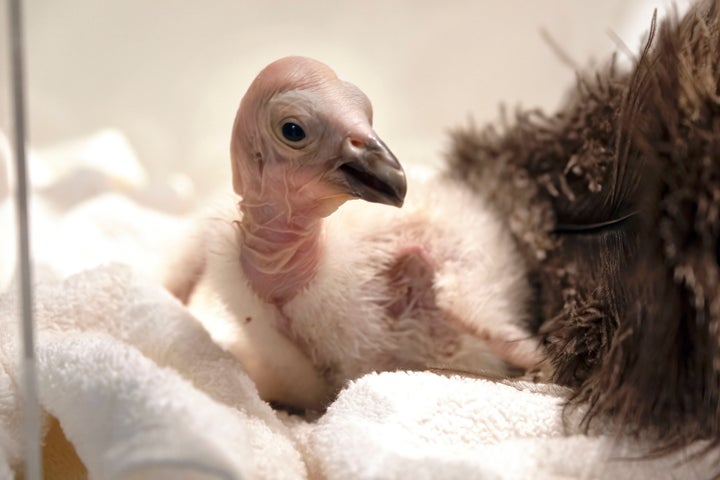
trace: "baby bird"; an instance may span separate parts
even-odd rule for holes
[[[347,381],[373,371],[403,369],[438,369],[494,376],[517,375],[541,361],[536,341],[528,329],[530,289],[522,262],[496,213],[473,191],[440,175],[421,174],[410,177],[411,191],[405,199],[408,180],[398,160],[373,130],[371,101],[355,86],[340,79],[328,66],[309,58],[287,57],[270,64],[255,79],[242,99],[234,124],[231,143],[233,188],[240,198],[237,209],[208,222],[190,242],[168,278],[167,287],[187,303],[218,341],[242,361],[263,399],[298,408],[322,409]],[[366,200],[342,205],[350,199]]]

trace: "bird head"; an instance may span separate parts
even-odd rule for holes
[[[406,191],[406,179],[402,166],[372,128],[372,108],[369,100],[357,87],[339,79],[329,67],[318,61],[301,57],[285,57],[264,68],[252,83],[242,100],[234,123],[231,146],[233,185],[236,192],[249,202],[285,202],[289,208],[314,216],[327,216],[349,199],[356,198],[401,207]]]

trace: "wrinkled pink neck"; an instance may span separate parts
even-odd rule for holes
[[[320,255],[320,240],[322,225],[322,217],[307,215],[299,209],[290,210],[267,204],[256,204],[241,202],[241,210],[243,215],[240,225],[241,245],[241,264],[250,285],[263,300],[280,305],[287,303],[311,281],[316,271]]]

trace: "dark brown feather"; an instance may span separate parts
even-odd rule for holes
[[[713,445],[720,444],[720,0],[705,1],[693,6],[683,18],[669,17],[657,26],[654,18],[647,43],[630,72],[619,72],[612,61],[596,75],[581,74],[565,105],[555,115],[519,111],[513,125],[502,130],[470,127],[454,132],[448,160],[453,172],[497,204],[528,261],[537,287],[538,323],[552,367],[554,381],[577,389],[570,405],[587,405],[586,426],[598,419],[610,419],[618,434],[654,436],[658,450],[679,447],[699,439],[709,439]]]

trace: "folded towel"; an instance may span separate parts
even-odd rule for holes
[[[514,382],[501,383],[475,378],[441,376],[430,372],[389,372],[363,377],[344,390],[309,435],[313,450],[318,453],[314,467],[323,478],[462,479],[474,478],[491,479],[612,479],[665,478],[702,479],[718,467],[718,452],[684,463],[678,462],[705,445],[696,445],[692,450],[658,458],[638,459],[648,446],[630,439],[616,439],[601,432],[586,435],[573,428],[580,412],[563,416],[563,399],[567,391],[557,386]]]
[[[168,174],[166,183],[150,183],[146,172],[122,134],[114,130],[105,130],[87,138],[39,151],[31,151],[28,159],[30,175],[31,238],[34,258],[40,268],[61,278],[112,260],[130,265],[137,274],[152,277],[163,270],[169,247],[189,227],[189,219],[166,212],[186,211],[193,202],[191,186],[177,186],[179,174]],[[0,130],[0,253],[0,291],[6,290],[15,269],[16,237],[14,191],[10,150],[7,138]]]
[[[35,223],[43,225],[35,236],[36,257],[48,267],[36,292],[37,352],[43,422],[48,430],[46,453],[58,440],[52,429],[58,423],[92,479],[222,478],[267,479],[473,478],[496,479],[535,478],[541,479],[708,478],[720,464],[718,452],[680,462],[705,445],[699,444],[670,456],[637,460],[647,447],[641,440],[609,437],[599,428],[586,435],[572,428],[581,412],[563,412],[562,404],[567,391],[559,387],[441,375],[430,372],[392,372],[368,375],[350,384],[317,422],[276,412],[260,399],[254,386],[234,357],[219,348],[190,313],[160,287],[152,271],[160,267],[166,244],[184,228],[184,221],[116,193],[87,198],[62,215],[52,214],[52,204],[35,211]],[[19,387],[17,296],[12,288],[0,296],[0,480],[22,471],[21,419],[23,401]],[[69,463],[48,454],[46,464],[60,479]],[[114,260],[130,264],[96,266]],[[0,230],[0,246],[8,233]]]
[[[93,478],[112,479],[137,478],[142,473],[149,478],[177,478],[181,474],[193,478],[236,479],[255,476],[248,470],[253,463],[244,459],[253,454],[248,441],[247,423],[238,410],[214,402],[172,370],[159,368],[135,349],[105,334],[71,332],[44,337],[39,346],[39,363],[40,401],[49,413],[58,418],[64,431]]]
[[[288,430],[279,420],[270,406],[260,400],[254,386],[235,359],[215,345],[205,331],[178,302],[162,289],[132,275],[127,267],[113,265],[81,273],[57,284],[41,285],[36,292],[36,318],[39,332],[37,349],[41,404],[44,410],[56,417],[92,478],[179,478],[178,470],[197,473],[192,478],[305,478],[305,466]],[[9,293],[0,297],[0,319],[3,344],[0,383],[0,427],[15,441],[3,448],[12,466],[18,468],[21,457],[18,422],[22,412],[21,396],[15,387],[18,383],[17,346],[14,340],[16,297]]]

